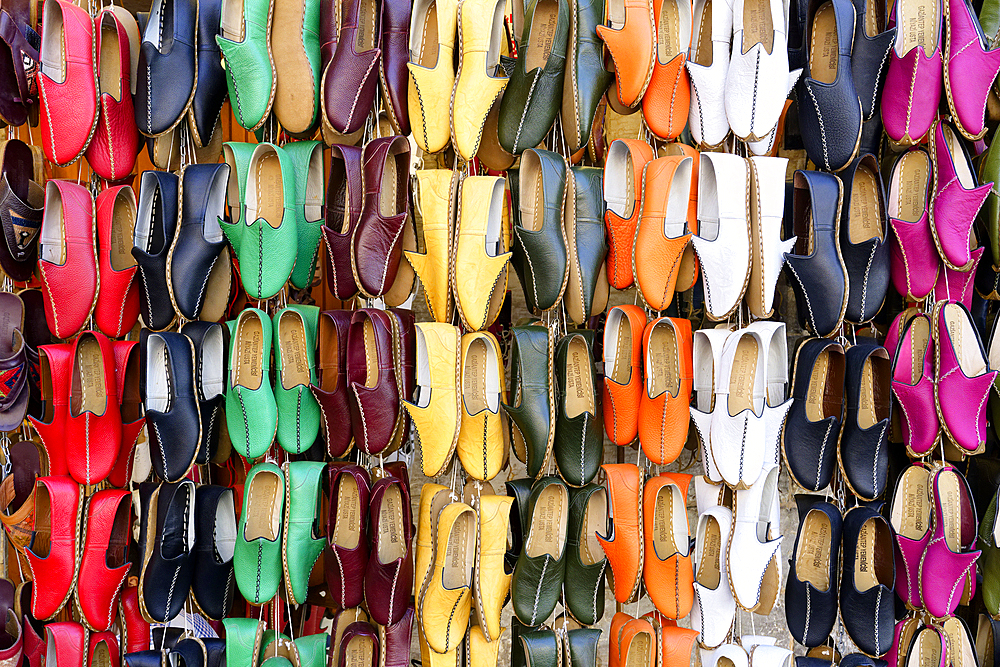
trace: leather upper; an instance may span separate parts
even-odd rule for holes
[[[375,16],[375,8],[370,0],[350,0],[342,5],[340,30],[336,50],[323,75],[322,90],[322,102],[327,121],[334,130],[342,134],[350,134],[362,128],[374,101],[379,79],[378,63],[381,57],[383,32],[376,20],[375,33],[366,36],[371,48],[356,51],[361,38],[362,4]]]
[[[430,648],[439,653],[448,653],[459,645],[466,629],[474,595],[471,577],[471,567],[475,557],[475,540],[478,524],[476,511],[466,503],[454,502],[445,507],[438,518],[435,539],[435,557],[418,597],[421,625]],[[446,556],[453,553],[451,560]]]
[[[512,327],[509,354],[511,369],[511,380],[510,403],[503,401],[503,408],[511,424],[515,453],[524,458],[528,477],[535,479],[544,474],[552,454],[556,431],[555,406],[551,401],[554,389],[549,363],[550,357],[555,360],[552,340],[548,329],[539,323]]]
[[[319,405],[308,388],[316,382],[315,352],[317,345],[317,329],[319,308],[315,306],[292,304],[275,313],[272,320],[274,337],[273,348],[276,368],[275,401],[280,416],[276,435],[279,445],[288,452],[300,454],[311,448],[318,437],[321,417]]]
[[[85,656],[87,652],[87,631],[77,622],[67,621],[65,622],[56,622],[46,625],[45,634],[47,645],[45,664],[53,664],[66,665],[70,667],[85,667]]]
[[[353,233],[360,218],[364,197],[362,162],[362,149],[354,146],[335,146],[330,147],[331,162],[326,195],[326,220],[322,228],[327,250],[327,282],[336,298],[347,301],[357,294],[357,285],[352,271]]]
[[[567,241],[569,272],[564,301],[568,317],[573,323],[582,324],[606,309],[609,291],[605,263],[607,248],[606,234],[604,226],[603,170],[595,167],[573,166],[568,176],[573,178],[571,201],[568,193],[563,219],[563,224]]]
[[[603,431],[601,421],[600,393],[592,354],[593,336],[582,333],[573,333],[561,338],[555,350],[556,400],[555,440],[555,456],[562,479],[570,486],[577,487],[589,484],[596,476],[603,457]]]
[[[248,471],[244,487],[244,496],[237,531],[233,562],[237,586],[245,599],[252,604],[261,605],[273,599],[280,586],[282,575],[283,525],[285,513],[286,483],[282,470],[274,463],[266,461],[256,465]]]
[[[134,242],[131,252],[136,261],[141,284],[140,297],[140,311],[144,325],[151,330],[158,331],[168,328],[174,321],[175,313],[166,276],[169,251],[176,232],[178,217],[179,178],[175,174],[159,171],[144,171],[141,176]]]
[[[327,543],[324,553],[325,579],[334,600],[345,609],[359,606],[364,597],[363,574],[369,558],[369,543],[367,535],[367,515],[369,504],[371,481],[367,470],[359,466],[349,465],[327,468],[330,499],[327,528]]]
[[[897,348],[889,351],[893,354],[892,391],[901,410],[899,417],[903,440],[908,452],[915,457],[923,456],[930,452],[936,444],[940,426],[934,400],[934,342],[931,332],[931,320],[926,314],[919,314],[906,322]]]
[[[692,36],[692,5],[686,0],[669,0],[667,11],[677,18],[660,23],[665,3],[661,1],[653,2],[654,18],[657,42],[652,74],[642,100],[643,117],[648,127],[656,136],[669,140],[676,138],[683,130],[688,121],[691,88],[685,64]],[[664,46],[675,42],[680,50],[674,53],[663,53]],[[667,34],[668,29],[675,34]]]
[[[462,179],[458,197],[458,211],[450,280],[457,309],[464,325],[475,332],[492,325],[499,313],[508,285],[508,264],[512,259],[509,217],[503,180],[498,177],[475,176]],[[514,199],[514,190],[512,186],[510,198]],[[507,177],[513,178],[513,171]]]
[[[642,335],[646,325],[646,314],[640,307],[626,304],[609,309],[605,324],[603,345],[604,357],[604,369],[602,401],[604,429],[609,439],[617,445],[625,445],[634,441],[638,433],[639,406],[643,390],[642,361]]]
[[[607,568],[607,559],[602,549],[597,549],[597,532],[605,529],[607,524],[608,496],[605,488],[593,483],[578,489],[571,490],[567,539],[567,551],[565,583],[567,608],[575,619],[583,625],[593,625],[599,622],[604,614],[605,585],[604,574]]]
[[[595,30],[604,20],[604,4],[598,0],[578,0],[570,4],[571,21],[563,95],[561,120],[570,152],[574,153],[588,144],[591,138],[591,132],[600,102],[614,78],[613,73],[604,68],[603,43]]]
[[[896,26],[917,25],[910,40],[904,31],[897,31],[889,59],[881,108],[883,127],[890,140],[906,145],[918,144],[931,128],[939,107],[943,81],[942,50],[944,38],[942,27],[942,5],[940,0],[935,0],[924,8],[925,17],[921,19],[908,13],[916,8],[894,7]]]
[[[195,359],[195,385],[201,423],[201,441],[195,461],[198,465],[204,465],[216,457],[219,441],[219,436],[222,418],[221,413],[224,408],[227,360],[225,334],[229,332],[224,325],[212,322],[195,321],[184,324],[180,332],[191,340]]]
[[[652,160],[645,165],[643,172],[643,206],[634,241],[633,262],[636,281],[644,302],[653,310],[664,311],[673,300],[682,256],[691,238],[691,230],[697,226],[696,220],[687,220],[689,211],[685,196],[691,188],[693,161],[688,157],[670,156]]]
[[[624,604],[632,599],[638,589],[642,572],[643,528],[640,522],[641,510],[642,474],[635,464],[605,464],[601,467],[606,473],[612,512],[611,528],[606,536],[598,534],[598,538],[607,556],[612,573],[612,586],[616,600]]]
[[[643,178],[645,164],[653,159],[652,149],[645,141],[627,139],[615,139],[609,147],[604,170],[604,197],[606,205],[605,222],[608,235],[607,272],[610,285],[617,289],[625,289],[633,284],[632,253],[636,231],[643,207],[642,198],[644,193]]]
[[[62,609],[72,593],[78,575],[80,540],[78,528],[82,507],[81,488],[67,475],[40,477],[36,480],[35,503],[36,518],[32,540],[25,552],[32,580],[48,582],[46,586],[31,586],[31,615],[40,620],[49,620]],[[46,536],[48,540],[47,546],[43,543]]]
[[[750,274],[745,297],[748,308],[755,317],[762,318],[770,317],[773,313],[774,298],[777,281],[783,267],[786,253],[791,251],[795,242],[794,237],[782,241],[785,194],[785,176],[787,169],[787,158],[779,157],[751,156],[749,160],[749,171],[752,196],[757,200],[757,206],[750,206],[751,256]]]
[[[149,515],[146,520],[149,525],[146,534],[144,559],[139,582],[139,602],[143,617],[152,622],[166,622],[176,617],[183,607],[192,580],[191,557],[196,538],[194,517],[195,485],[189,479],[174,483],[163,483],[156,489],[151,498]]]
[[[415,2],[411,17],[408,71],[407,106],[410,124],[415,142],[424,152],[436,153],[447,147],[452,131],[448,121],[451,114],[439,113],[446,105],[450,105],[452,92],[458,95],[468,84],[456,88],[454,57],[456,45],[457,11],[458,2],[454,0],[425,0]],[[488,26],[486,21],[475,21],[464,27],[461,39],[470,46],[468,77],[482,84],[482,76],[473,61],[473,52],[482,51],[482,66],[485,71],[486,39],[485,30]],[[435,9],[433,16],[436,39],[434,43],[424,40],[431,26],[423,24],[431,20],[431,8]],[[465,116],[465,109],[456,105],[453,110],[457,125]],[[484,5],[477,4],[477,9],[485,9]]]
[[[154,138],[171,130],[184,118],[193,98],[196,86],[198,9],[198,0],[158,0],[152,3],[150,18],[145,28],[139,54],[135,101],[135,117],[140,133]],[[170,86],[158,85],[164,81],[170,81]],[[165,31],[171,27],[173,33],[166,36]],[[169,19],[163,15],[170,13]]]
[[[643,528],[645,538],[643,564],[643,577],[646,589],[657,610],[667,618],[678,619],[685,617],[690,611],[694,602],[692,556],[686,508],[687,489],[692,476],[678,473],[667,473],[652,478],[645,484],[643,494]]]
[[[319,406],[322,421],[323,433],[328,453],[334,458],[342,458],[353,446],[353,434],[350,428],[329,428],[338,425],[350,423],[350,411],[348,403],[348,386],[346,382],[347,343],[352,311],[343,310],[321,311],[317,332],[318,351],[317,368],[317,381],[309,387]]]
[[[100,287],[94,312],[95,326],[110,338],[118,338],[126,335],[136,323],[140,309],[140,290],[136,277],[137,265],[130,252],[129,238],[134,234],[134,223],[136,212],[135,194],[129,185],[111,187],[101,192],[96,199],[99,283]]]
[[[352,429],[357,446],[367,453],[376,454],[383,451],[390,443],[400,410],[398,385],[399,381],[393,359],[393,325],[387,313],[373,309],[363,309],[354,312],[348,334],[346,378]]]
[[[796,641],[809,647],[821,644],[829,635],[837,619],[838,605],[838,590],[837,581],[841,570],[839,561],[843,521],[839,510],[829,502],[814,502],[815,496],[797,495],[800,523],[789,565],[788,579],[785,591],[785,615],[789,630]]]
[[[566,562],[566,530],[569,508],[569,495],[566,487],[558,478],[548,477],[540,480],[532,488],[528,510],[529,517],[526,543],[514,569],[512,584],[512,605],[517,618],[526,625],[536,626],[551,615],[561,594]]]
[[[419,389],[420,400],[416,402],[404,401],[403,405],[413,422],[421,443],[421,466],[425,475],[432,477],[442,474],[449,464],[457,444],[461,415],[459,387],[457,383],[460,375],[460,331],[449,323],[416,323],[417,357],[417,385]]]
[[[234,577],[233,560],[237,523],[234,492],[232,488],[208,484],[197,487],[195,505],[197,509],[195,549],[193,555],[193,575],[191,585],[191,593],[199,609],[210,618],[218,620],[228,615],[234,602]]]
[[[920,585],[920,598],[924,608],[934,617],[939,618],[952,614],[962,599],[971,599],[975,592],[976,580],[976,562],[981,552],[976,549],[977,518],[967,481],[957,470],[947,465],[933,474],[931,491],[934,511],[932,536],[920,561],[919,581]]]
[[[80,484],[95,484],[105,479],[113,468],[121,445],[121,417],[116,384],[115,357],[110,341],[100,333],[87,331],[74,341],[71,381],[70,405],[65,431],[68,472]]]
[[[728,584],[728,544],[732,521],[732,512],[727,508],[715,505],[699,515],[693,564],[695,573],[693,588],[694,599],[691,614],[692,629],[698,631],[698,641],[703,646],[712,647],[722,645],[732,628],[736,613],[736,605]]]
[[[397,623],[407,611],[413,586],[412,529],[409,489],[406,481],[391,475],[378,480],[372,487],[369,541],[370,545],[370,555],[364,577],[365,602],[372,620],[381,625],[391,625]]]
[[[847,484],[860,499],[873,500],[882,495],[887,485],[889,462],[888,447],[884,444],[888,441],[891,409],[891,377],[890,358],[885,348],[871,341],[860,341],[846,351],[845,408],[844,425],[838,450],[838,460]]]
[[[446,169],[420,169],[415,171],[415,181],[413,189],[416,210],[420,212],[424,252],[403,250],[403,255],[412,267],[424,288],[424,299],[432,319],[441,322],[450,321],[452,312],[449,273],[451,244],[453,232],[451,203],[453,172]]]
[[[146,339],[145,400],[150,446],[150,460],[158,478],[176,483],[187,475],[194,463],[202,442],[200,406],[194,383],[194,349],[190,339],[180,333],[165,332],[151,335]]]
[[[283,467],[286,479],[286,519],[284,526],[282,560],[285,577],[285,585],[288,598],[298,604],[303,604],[306,600],[310,575],[317,561],[323,553],[326,541],[322,536],[317,537],[321,532],[320,522],[321,484],[325,467],[324,463],[311,461],[289,461]]]
[[[848,511],[844,519],[843,544],[844,569],[841,581],[841,607],[844,611],[843,622],[848,634],[861,650],[869,655],[878,656],[885,654],[891,648],[895,622],[893,593],[895,578],[894,562],[890,555],[894,535],[888,520],[869,507],[856,507]]]
[[[638,437],[644,453],[649,459],[662,465],[676,460],[686,442],[690,416],[689,411],[692,383],[692,335],[689,321],[685,319],[661,317],[647,323],[642,339],[644,387],[638,409]]]
[[[502,636],[501,612],[506,602],[510,587],[512,574],[506,572],[504,557],[506,548],[511,506],[514,500],[508,497],[492,495],[482,495],[479,500],[479,523],[478,550],[476,558],[475,586],[476,590],[475,603],[479,618],[490,639],[497,641]]]
[[[986,37],[971,7],[963,0],[942,0],[948,2],[947,8],[948,24],[946,28],[947,56],[944,62],[944,72],[949,108],[958,128],[965,137],[971,140],[982,138],[986,132],[986,101],[993,82],[1000,71],[1000,50],[993,48],[987,50],[990,39]]]
[[[890,275],[894,289],[909,301],[922,301],[933,289],[938,276],[940,264],[930,224],[930,210],[932,175],[933,167],[929,153],[919,146],[901,154],[894,164],[887,199],[887,214],[892,232],[890,244]],[[900,207],[899,201],[905,193],[907,206]]]
[[[119,592],[124,583],[130,565],[127,559],[131,513],[131,500],[126,490],[106,489],[93,494],[87,505],[86,541],[83,545],[79,579],[84,588],[78,595],[77,599],[87,625],[95,631],[104,631],[110,629],[117,607]]]
[[[458,456],[466,473],[478,480],[489,481],[500,473],[506,462],[509,433],[500,403],[505,391],[505,376],[501,349],[495,337],[490,332],[475,332],[462,335],[462,415],[457,450]]]
[[[227,429],[233,447],[248,460],[256,459],[264,454],[274,441],[277,428],[277,407],[270,379],[272,336],[271,319],[261,310],[249,308],[240,312],[236,320],[227,323],[230,330],[229,365],[229,377],[227,382],[225,404]]]
[[[874,155],[866,154],[856,159],[843,173],[844,195],[841,213],[840,236],[840,245],[848,277],[848,303],[844,318],[850,322],[863,323],[874,318],[883,305],[890,281],[890,255],[886,222],[885,195],[880,172]],[[853,225],[860,228],[857,241],[852,240],[855,234]]]
[[[596,27],[597,34],[604,41],[606,49],[613,59],[615,80],[613,91],[622,107],[631,108],[643,97],[651,79],[655,60],[656,29],[652,2],[648,0],[624,0],[623,13],[611,21],[606,8],[604,17],[605,23]]]
[[[221,34],[221,14],[222,0],[198,0],[198,20],[196,61],[197,80],[194,98],[190,108],[189,127],[197,147],[209,147],[221,117],[222,107],[228,94],[225,70],[222,65],[222,53],[216,38]]]
[[[313,286],[324,217],[325,192],[323,187],[324,181],[323,142],[318,141],[297,141],[286,143],[282,148],[291,158],[295,175],[295,201],[294,210],[297,241],[296,262],[289,278],[292,286],[297,289],[305,289]]]
[[[240,126],[252,132],[265,123],[273,104],[276,84],[270,38],[273,5],[262,3],[248,3],[243,6],[241,25],[235,26],[222,25],[222,30],[215,38],[223,57],[229,96],[236,119]],[[225,37],[233,32],[244,37],[241,42]]]

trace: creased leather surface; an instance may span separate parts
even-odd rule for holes
[[[419,365],[426,363],[429,369],[427,384],[420,384],[422,398],[429,389],[430,401],[423,406],[404,400],[403,405],[413,421],[421,444],[421,468],[425,476],[434,477],[444,472],[454,452],[453,448],[460,426],[459,394],[460,388],[455,384],[460,368],[460,333],[457,327],[450,324],[435,322],[415,324],[421,333],[426,347],[417,350],[426,349],[426,358],[417,360]]]
[[[452,234],[451,201],[452,171],[444,169],[429,169],[415,171],[414,199],[421,216],[424,252],[403,250],[403,255],[413,268],[424,289],[424,295],[431,317],[439,322],[450,321],[451,301],[449,274],[450,248]]]
[[[463,321],[471,330],[480,330],[490,325],[490,306],[495,289],[506,290],[508,274],[507,270],[511,255],[508,244],[503,242],[499,253],[492,255],[487,253],[486,238],[490,204],[487,194],[492,192],[496,178],[492,177],[469,177],[463,181],[460,194],[460,207],[454,257],[454,290],[456,303]],[[506,232],[500,236],[506,238]]]
[[[159,136],[174,127],[189,109],[195,86],[197,20],[198,0],[163,0],[161,12],[172,13],[173,30],[172,39],[162,33],[167,23],[165,18],[161,27],[161,41],[170,48],[161,51],[153,42],[143,41],[140,47],[135,100],[135,119],[140,132],[149,137]],[[161,85],[169,80],[170,86]]]

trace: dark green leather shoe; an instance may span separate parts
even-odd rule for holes
[[[613,73],[605,69],[603,56],[604,44],[596,32],[596,27],[604,22],[605,0],[569,0],[570,24],[562,101],[561,120],[564,133],[571,153],[575,153],[588,144],[594,119],[599,103],[613,80]]]
[[[516,500],[511,507],[510,531],[511,535],[510,544],[505,558],[508,569],[514,569],[522,551],[527,530],[528,508],[532,487],[535,481],[532,477],[512,480],[505,483],[506,493]]]
[[[592,316],[605,310],[607,306],[609,291],[605,260],[608,249],[604,221],[603,168],[578,166],[572,168],[568,182],[569,190],[563,220],[566,239],[569,270],[567,286],[564,296],[564,304],[570,321],[578,325],[585,324]]]
[[[547,477],[538,481],[533,488],[529,502],[529,518],[524,548],[514,569],[511,590],[513,610],[522,623],[533,626],[540,624],[551,615],[561,595],[566,561],[566,541],[569,507],[568,489],[562,481],[555,477]],[[535,662],[529,658],[529,662],[534,666]]]
[[[511,261],[520,280],[529,312],[548,311],[558,306],[565,290],[568,277],[568,266],[565,235],[562,224],[562,218],[566,195],[567,164],[563,157],[550,151],[532,149],[523,154],[518,174],[519,200],[519,216],[514,226],[514,238]]]
[[[598,645],[602,630],[593,628],[579,628],[570,630],[564,634],[564,667],[592,667],[599,664],[597,659]]]
[[[607,534],[608,508],[607,491],[603,485],[589,484],[581,488],[571,490],[567,542],[567,553],[565,583],[566,606],[572,617],[583,625],[594,625],[600,621],[604,612],[604,574],[607,563],[603,549],[596,537],[596,533]],[[595,664],[582,662],[581,666]]]
[[[603,459],[603,435],[599,392],[592,354],[592,331],[572,332],[560,340],[556,348],[556,367],[557,397],[555,454],[561,478],[569,485],[577,487],[590,483],[596,475]]]
[[[979,568],[983,576],[983,583],[982,588],[984,605],[991,616],[996,617],[1000,614],[1000,547],[994,537],[998,516],[998,492],[993,497],[979,526],[979,547],[982,551],[979,561]]]
[[[501,146],[510,153],[516,155],[541,143],[552,126],[562,102],[565,65],[570,24],[569,0],[531,0],[525,9],[524,30],[521,42],[522,48],[501,101],[498,134]]]
[[[552,373],[554,342],[550,336],[548,327],[538,324],[512,327],[512,341],[510,351],[511,385],[509,395],[513,404],[503,404],[511,425],[511,439],[518,457],[526,463],[528,477],[534,479],[544,473],[551,455],[555,434],[555,408]]]
[[[561,640],[552,629],[543,628],[535,631],[522,634],[520,638],[525,661],[529,667],[558,667],[563,666]]]

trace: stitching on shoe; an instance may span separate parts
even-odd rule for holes
[[[822,441],[822,445],[817,465],[817,472],[815,488],[811,489],[814,491],[818,491],[820,487],[819,483],[822,472],[822,465],[825,452],[828,444],[831,431],[835,420],[831,419],[828,424],[828,426]]]
[[[819,124],[820,133],[823,149],[824,166],[828,168],[830,167],[830,161],[828,153],[828,149],[825,126],[823,119],[822,113],[819,106],[812,89],[808,82],[805,82],[804,86],[810,97],[814,106]]]
[[[538,580],[531,619],[531,625],[533,626],[537,625],[537,609],[539,602],[540,592],[550,557],[546,554],[543,558],[543,567]]]
[[[813,327],[814,332],[816,332],[818,328],[816,324],[816,319],[811,304],[808,293],[792,262],[786,262],[786,264],[792,272],[802,291],[804,299],[805,299],[809,313],[809,317]]]
[[[869,277],[875,254],[878,248],[878,244],[873,244],[871,252],[865,269],[862,287],[861,308],[860,318],[864,321],[866,313],[867,291]]]
[[[520,136],[531,101],[533,92],[542,71],[540,67],[536,72],[536,74],[529,89],[524,108],[522,112],[511,153],[516,154]]]

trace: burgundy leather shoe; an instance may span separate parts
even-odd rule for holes
[[[85,625],[94,632],[109,631],[118,607],[118,596],[129,569],[127,553],[131,527],[132,496],[127,490],[105,489],[94,494],[87,503],[85,538],[76,597]],[[117,643],[114,652],[117,657]]]
[[[378,629],[380,642],[385,655],[382,667],[409,667],[410,650],[414,613],[414,609],[411,604],[398,622],[388,627],[379,625]]]
[[[412,527],[409,490],[395,475],[379,479],[372,488],[370,516],[370,555],[365,575],[365,599],[371,619],[383,626],[390,626],[399,622],[409,608],[409,600],[413,585],[413,565],[411,549]]]
[[[337,46],[332,59],[323,74],[321,100],[328,123],[339,133],[350,134],[362,128],[374,101],[379,78],[377,68],[381,53],[382,32],[378,25],[379,0],[342,0],[341,7],[342,18]]]
[[[35,529],[31,545],[25,550],[32,580],[45,584],[32,586],[31,612],[36,619],[44,621],[52,618],[64,607],[75,587],[80,560],[79,527],[82,507],[80,487],[69,476],[39,477],[36,482]]]
[[[141,374],[140,365],[140,348],[136,341],[112,341],[115,358],[116,383],[122,423],[121,430],[121,444],[116,462],[108,478],[109,484],[120,489],[126,487],[131,479],[134,447],[145,422],[143,402],[140,391]]]
[[[71,377],[69,409],[66,434],[67,465],[70,474],[79,484],[96,485],[106,478],[116,463],[121,445],[122,428],[116,378],[115,355],[110,341],[99,332],[85,331],[74,343],[74,358]]]
[[[47,646],[45,664],[49,666],[57,665],[59,667],[85,667],[90,664],[85,662],[87,650],[87,634],[83,626],[75,622],[56,622],[46,625]]]
[[[329,455],[334,459],[343,458],[352,449],[353,435],[350,425],[349,389],[346,378],[347,340],[353,310],[332,310],[319,313],[318,342],[317,384],[310,385],[311,392],[318,402],[323,419],[323,431]]]
[[[411,11],[411,0],[383,0],[381,9],[382,33],[382,50],[379,66],[380,85],[382,97],[393,130],[396,134],[406,136],[411,132],[408,114],[408,86],[409,34]]]
[[[96,198],[99,282],[100,287],[94,312],[95,326],[109,338],[121,338],[129,332],[138,320],[140,304],[139,286],[136,278],[137,264],[131,253],[132,239],[134,235],[136,214],[136,201],[133,189],[128,184],[104,189]]]
[[[43,667],[46,649],[45,625],[34,618],[31,612],[32,581],[26,581],[17,586],[15,592],[15,613],[22,619],[22,627],[23,649],[22,654],[23,660],[21,664],[25,667]]]
[[[380,653],[379,638],[370,624],[362,621],[349,624],[341,637],[339,648],[339,663],[333,663],[338,667],[380,667]]]
[[[348,335],[346,373],[351,424],[357,446],[367,454],[375,455],[384,451],[392,440],[400,408],[396,369],[394,362],[393,327],[390,317],[385,311],[374,309],[359,309],[353,314]]]
[[[39,416],[29,415],[28,419],[38,434],[47,455],[49,476],[68,475],[65,445],[65,440],[69,410],[70,383],[73,360],[73,346],[70,342],[61,344],[44,345],[39,347],[39,379],[43,409]]]
[[[367,470],[357,465],[349,464],[344,466],[330,465],[327,470],[327,484],[330,501],[327,526],[327,541],[324,560],[325,576],[330,594],[342,610],[359,606],[364,598],[363,576],[369,560],[369,545],[367,531],[371,480]]]
[[[330,150],[331,162],[326,199],[326,217],[322,229],[327,249],[327,280],[334,295],[338,300],[347,301],[354,297],[358,290],[352,267],[353,234],[361,215],[364,199],[362,160],[362,149],[354,146],[333,145]]]
[[[408,191],[410,156],[409,144],[405,137],[396,136],[372,140],[365,146],[363,156],[365,193],[362,214],[354,235],[352,261],[353,270],[360,292],[369,297],[380,297],[393,285],[402,255],[402,231],[408,217]]]

